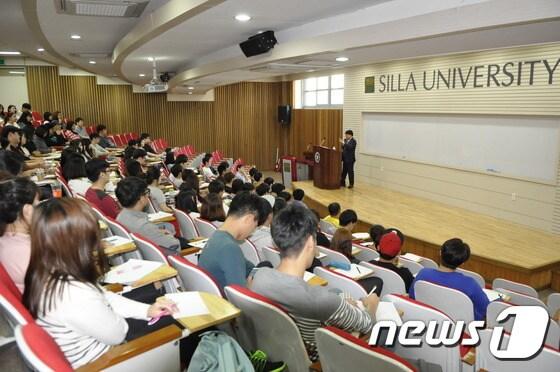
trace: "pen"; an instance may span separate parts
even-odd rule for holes
[[[357,272],[361,274],[361,272],[358,265],[354,266],[356,267],[356,270],[359,271]]]

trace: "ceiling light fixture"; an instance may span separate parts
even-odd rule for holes
[[[246,22],[250,20],[251,20],[251,16],[250,16],[246,14],[238,14],[234,17],[237,21],[242,22]]]
[[[37,51],[39,52],[43,52],[46,50],[43,48],[38,48]]]
[[[192,86],[189,86],[188,88],[189,90],[193,90],[196,89]]]
[[[22,71],[9,71],[9,74],[23,74],[26,72]]]
[[[17,51],[0,51],[0,55],[20,55],[21,53]]]
[[[96,61],[92,60],[91,61],[90,59],[89,64],[96,64]]]
[[[141,73],[137,76],[141,77],[145,77],[145,74]]]
[[[154,61],[154,57],[148,57],[148,59],[147,57],[148,61],[153,62]]]
[[[72,34],[70,37],[72,38],[70,39],[77,40],[81,39],[81,36],[77,34]]]
[[[342,57],[337,57],[336,60],[338,62],[346,62],[350,59],[348,57],[340,56]]]

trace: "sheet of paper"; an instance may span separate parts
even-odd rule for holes
[[[307,271],[305,271],[304,274],[303,280],[307,282],[308,281],[314,278],[316,275]]]
[[[407,253],[405,254],[400,256],[400,257],[419,263],[424,259],[422,257],[411,253]]]
[[[321,259],[326,257],[328,256],[324,253],[320,252],[318,252],[316,256],[317,259]]]
[[[163,264],[159,262],[135,259],[129,259],[127,262],[115,267],[105,275],[104,280],[105,283],[110,283],[131,284],[152,272],[162,266]]]
[[[153,221],[158,220],[164,218],[172,217],[173,215],[170,213],[159,211],[161,212],[147,214],[149,215],[148,216],[149,221]]]
[[[210,314],[210,312],[200,295],[199,292],[181,292],[179,293],[174,293],[166,294],[165,297],[170,300],[176,303],[180,311],[172,315],[175,319],[200,315]]]
[[[376,312],[375,317],[375,321],[377,322],[385,320],[392,321],[398,326],[402,326],[403,322],[396,308],[392,302],[379,302]]]
[[[504,295],[501,293],[497,291],[491,289],[483,288],[483,290],[487,297],[490,302],[503,298]]]
[[[343,270],[338,268],[334,269],[334,271],[351,278],[355,279],[367,277],[373,273],[373,270],[370,269],[366,267],[358,265],[359,264],[351,264],[351,269],[349,270]]]
[[[208,240],[208,238],[202,240],[194,242],[189,242],[189,245],[198,248],[203,249],[205,247]]]
[[[133,242],[131,239],[129,239],[119,236],[112,236],[101,240],[111,246],[117,246],[127,244]]]
[[[361,233],[355,233],[351,235],[356,239],[369,239],[370,237],[369,233],[365,232]]]
[[[362,243],[359,244],[366,247],[369,247],[373,245],[375,243],[373,242],[364,242]]]

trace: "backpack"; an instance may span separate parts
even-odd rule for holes
[[[220,331],[209,331],[201,334],[201,339],[188,367],[187,372],[254,372],[254,367],[246,354],[236,341],[224,332]]]

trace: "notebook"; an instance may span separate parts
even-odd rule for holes
[[[130,239],[125,238],[120,236],[113,236],[106,238],[102,239],[102,241],[111,246],[118,246],[126,244],[133,243],[134,242]]]
[[[162,266],[164,263],[159,262],[135,259],[130,259],[126,262],[113,268],[112,270],[105,274],[104,281],[106,283],[118,283],[128,285],[133,283],[147,275]]]
[[[185,317],[189,317],[201,315],[210,314],[210,312],[207,306],[201,297],[199,292],[182,292],[178,293],[169,293],[165,295],[166,298],[174,302],[180,310],[172,315],[176,319]]]
[[[189,245],[193,247],[199,248],[201,249],[205,247],[208,240],[208,238],[198,241],[194,242],[189,242]]]
[[[304,274],[303,280],[307,282],[315,277],[316,275],[307,271],[305,271]]]
[[[402,326],[403,322],[396,308],[392,302],[379,302],[378,305],[375,316],[375,322],[384,321],[392,321],[398,326]]]
[[[411,253],[407,253],[405,254],[400,256],[400,257],[419,263],[424,259],[422,257]]]
[[[487,297],[490,302],[501,299],[507,300],[506,296],[507,297],[510,297],[492,289],[483,288],[483,290]]]
[[[348,277],[350,277],[355,280],[370,276],[374,272],[371,269],[357,264],[351,264],[351,269],[349,270],[344,270],[337,268],[334,269],[335,272],[339,273]]]
[[[370,237],[369,233],[365,232],[363,233],[355,233],[351,235],[355,238],[354,239],[364,240],[365,239],[369,239]]]

